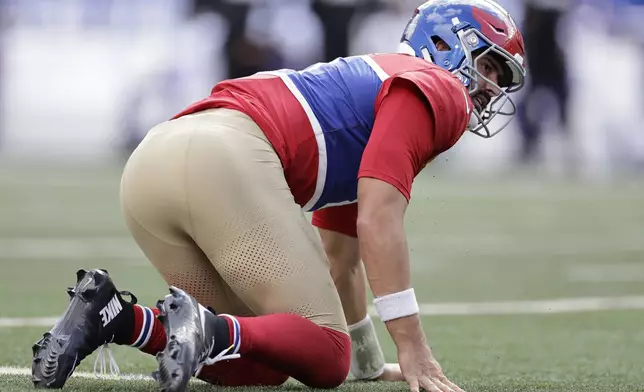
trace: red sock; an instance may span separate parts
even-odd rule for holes
[[[138,305],[133,305],[134,311],[134,328],[130,340],[127,344],[133,347],[139,348],[142,351],[150,354],[155,355],[159,352],[163,351],[166,345],[166,334],[162,323],[156,317],[160,312],[157,308],[153,309]]]
[[[249,386],[278,386],[283,384],[290,377],[264,364],[245,357],[241,357],[237,359],[218,362],[213,365],[204,367],[199,374],[198,378],[211,384],[230,387]]]
[[[272,314],[258,317],[235,317],[228,315],[220,315],[227,318],[234,352],[262,363],[282,373],[290,376],[310,387],[317,388],[334,388],[344,382],[349,371],[351,359],[351,343],[349,335],[329,328],[321,327],[302,317],[291,314]]]

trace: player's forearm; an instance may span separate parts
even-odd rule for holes
[[[377,297],[410,289],[410,273],[408,251],[404,228],[403,217],[392,208],[373,209],[365,215],[359,216],[358,225],[358,233],[362,258],[365,264],[366,272],[372,292]]]
[[[348,269],[346,264],[334,269],[332,260],[332,274],[343,308],[352,342],[352,355],[350,372],[356,380],[374,380],[381,376],[385,370],[385,359],[372,321],[367,312],[366,280],[362,263],[359,260]]]
[[[362,255],[365,265],[370,286],[375,297],[382,297],[390,294],[407,292],[411,288],[409,258],[403,221],[395,215],[389,215],[385,212],[380,212],[372,219],[364,221],[358,228]],[[417,344],[425,339],[421,324],[417,314],[409,314],[403,317],[396,317],[390,320],[385,320],[388,331],[398,347],[410,344]],[[405,312],[411,305],[408,301],[395,310]]]
[[[331,273],[333,279],[342,304],[345,316],[349,325],[354,324],[364,319],[367,314],[367,309],[366,286],[364,273],[360,259],[359,245],[357,238],[353,237],[330,230],[320,228],[319,231],[326,254],[329,260]]]
[[[424,336],[417,313],[418,307],[411,282],[408,250],[404,228],[404,216],[408,201],[395,187],[383,181],[369,178],[360,178],[358,189],[358,234],[361,254],[371,289],[375,297],[374,302],[379,315],[386,324],[391,336],[399,348],[408,344],[418,344],[424,340]]]
[[[332,267],[332,276],[341,301],[346,319],[348,325],[352,325],[364,320],[367,315],[366,280],[362,263],[358,262],[349,268],[341,266],[338,268],[334,268],[334,261],[330,259]]]
[[[318,229],[330,264],[332,276],[341,301],[352,342],[351,374],[358,380],[367,380],[376,379],[382,375],[385,370],[385,361],[372,320],[367,314],[366,281],[363,265],[360,260],[359,244],[356,238],[325,229]]]

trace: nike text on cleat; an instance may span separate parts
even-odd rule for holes
[[[216,315],[202,306],[192,297],[182,290],[175,287],[170,287],[170,294],[166,296],[164,300],[158,302],[157,306],[161,312],[159,318],[164,325],[167,337],[167,344],[165,349],[156,355],[159,367],[155,375],[162,391],[167,392],[185,392],[191,377],[198,375],[203,366],[212,364],[220,360],[236,358],[240,355],[225,355],[229,350],[228,348],[214,358],[210,358],[215,342],[215,327]]]
[[[132,305],[138,301],[130,292],[119,292],[106,271],[97,269],[88,271],[82,270],[77,271],[77,282],[75,287],[68,289],[70,300],[66,310],[50,331],[44,334],[42,339],[33,345],[32,380],[36,388],[62,388],[79,363],[98,348],[113,340],[116,326],[114,320],[123,310],[124,301],[121,295],[130,295]]]

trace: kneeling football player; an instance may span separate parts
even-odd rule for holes
[[[412,391],[461,392],[460,388],[446,377],[431,350],[423,330],[411,281],[404,219],[413,180],[427,164],[454,145],[467,130],[487,139],[500,131],[517,111],[509,94],[522,88],[525,72],[523,40],[509,13],[492,0],[431,0],[418,7],[403,33],[399,53],[353,56],[311,66],[301,71],[280,70],[219,82],[209,96],[151,130],[130,157],[123,171],[120,197],[126,224],[136,243],[172,289],[155,307],[141,306],[129,292],[119,291],[105,270],[79,271],[66,312],[33,348],[32,379],[37,388],[61,388],[82,360],[107,343],[129,345],[156,356],[159,365],[156,377],[163,391],[185,391],[194,375],[218,386],[279,385],[292,377],[313,388],[333,388],[344,382],[351,368],[358,379],[404,379]],[[396,345],[400,368],[387,368],[366,310],[365,271],[378,314]],[[312,211],[320,237],[306,218],[305,211]]]

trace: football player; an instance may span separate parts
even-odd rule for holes
[[[462,391],[444,375],[429,346],[421,325],[418,305],[410,280],[410,267],[403,222],[414,178],[436,156],[452,147],[467,130],[487,139],[502,129],[516,112],[510,94],[523,86],[525,72],[523,38],[511,16],[493,0],[431,0],[418,7],[403,33],[399,53],[355,56],[317,64],[301,71],[278,70],[218,83],[209,96],[151,130],[131,156],[123,171],[120,198],[127,225],[138,245],[170,286],[170,293],[152,309],[124,299],[105,270],[79,271],[67,310],[53,328],[34,346],[33,381],[37,387],[62,387],[80,360],[107,343],[130,345],[157,356],[159,367],[156,377],[164,391],[184,391],[193,375],[217,385],[280,385],[290,376],[311,387],[330,388],[342,384],[351,368],[359,380],[383,377],[384,362],[367,309],[362,259],[376,310],[396,345],[400,370],[386,376],[406,380],[412,391]],[[320,231],[321,242],[303,212],[313,210],[313,223]]]

